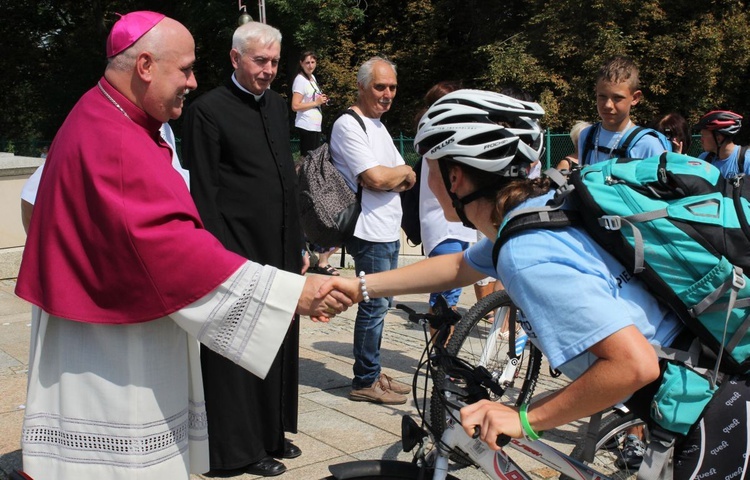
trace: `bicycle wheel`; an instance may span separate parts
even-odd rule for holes
[[[429,479],[433,477],[434,470],[429,468],[423,471],[420,467],[412,463],[389,460],[362,460],[328,466],[332,475],[324,479],[326,480],[415,480],[419,478]],[[459,480],[452,475],[447,474],[446,480]]]
[[[517,313],[516,308],[505,291],[498,291],[491,294],[481,300],[470,309],[455,327],[446,347],[447,353],[463,360],[474,366],[483,366],[498,380],[505,379],[505,391],[502,399],[519,407],[522,403],[528,403],[534,391],[541,364],[541,352],[528,342],[529,350],[527,355],[521,344],[526,341],[521,338],[516,340],[518,357],[509,360],[508,336],[503,334],[503,324],[507,315]],[[433,390],[430,405],[430,427],[436,438],[440,438],[445,428],[445,412],[442,399],[446,374],[438,367],[433,383]],[[485,315],[495,310],[494,322],[488,323],[485,319]],[[520,388],[515,388],[514,382],[523,375],[523,381]],[[501,399],[496,397],[491,397],[492,401]],[[517,336],[522,336],[522,329]]]
[[[622,449],[629,428],[640,426],[645,426],[645,422],[632,413],[624,413],[617,410],[603,418],[596,440],[594,458],[592,462],[583,462],[590,464],[592,468],[612,478],[621,480],[630,479],[635,479],[639,468],[628,468],[620,469],[614,464],[622,455]],[[576,445],[571,454],[573,458],[584,461],[585,441]],[[644,444],[649,441],[648,429],[644,428]],[[566,476],[560,476],[561,480],[571,479]]]

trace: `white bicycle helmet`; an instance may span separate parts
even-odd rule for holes
[[[528,166],[539,159],[543,150],[543,130],[537,121],[544,115],[544,110],[536,103],[517,100],[505,95],[487,91],[463,89],[445,95],[430,107],[420,120],[414,143],[415,149],[419,154],[431,159],[445,158],[472,166],[485,171],[504,176],[524,176]]]

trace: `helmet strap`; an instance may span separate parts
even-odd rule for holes
[[[476,230],[476,226],[466,217],[465,206],[480,198],[494,198],[498,190],[498,186],[492,186],[481,188],[463,197],[459,197],[451,190],[450,175],[448,164],[442,157],[438,162],[445,187],[448,194],[452,201],[452,204],[463,225],[468,228]]]
[[[470,199],[469,202],[462,201],[452,190],[450,180],[449,178],[450,174],[448,165],[444,158],[438,159],[440,169],[442,178],[447,192],[452,202],[452,204],[459,218],[464,226],[471,229],[476,229],[475,225],[467,218],[465,211],[465,205],[474,199]]]
[[[722,134],[722,138],[723,138],[721,142],[718,140],[718,136],[716,131],[712,131],[712,134],[717,148],[716,157],[717,160],[721,158],[721,151],[724,146],[729,142],[729,138],[726,135]]]

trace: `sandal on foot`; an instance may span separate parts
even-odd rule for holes
[[[319,265],[310,269],[314,273],[325,275],[334,276],[340,276],[339,272],[333,266],[329,264],[330,265],[321,266]]]

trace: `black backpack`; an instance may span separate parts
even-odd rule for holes
[[[415,165],[413,169],[416,175],[416,182],[412,188],[401,193],[402,218],[401,225],[408,242],[413,246],[422,244],[419,206],[420,202],[420,181],[422,165],[422,158]]]

